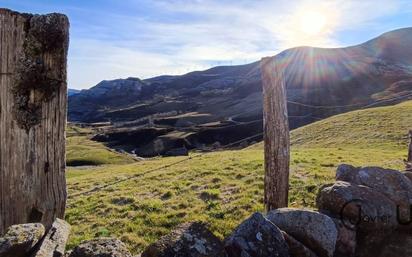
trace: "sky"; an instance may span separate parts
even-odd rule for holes
[[[165,74],[176,75],[221,65],[236,65],[254,62],[265,56],[272,56],[285,49],[298,46],[339,47],[359,44],[388,31],[404,27],[412,27],[412,1],[407,0],[235,0],[70,0],[0,0],[0,7],[12,9],[17,11],[43,14],[53,12],[65,13],[70,18],[70,43],[68,61],[68,88],[82,89],[89,88],[103,80],[132,77],[138,77],[143,79]]]

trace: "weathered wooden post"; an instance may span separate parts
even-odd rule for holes
[[[408,156],[407,161],[412,163],[412,130],[410,130],[409,133],[409,143],[408,152]]]
[[[409,139],[408,154],[406,162],[406,170],[408,171],[412,171],[412,130],[410,130],[409,133]]]
[[[66,62],[68,46],[68,34],[69,23],[67,17],[59,14],[39,15],[22,14],[6,9],[0,9],[0,162],[0,234],[3,234],[8,226],[19,223],[41,222],[48,228],[56,217],[63,218],[66,200],[65,163],[65,134],[67,98],[66,71]]]
[[[267,211],[278,208],[287,207],[288,203],[289,177],[290,146],[287,108],[285,84],[283,74],[283,67],[277,62],[276,58],[263,58],[261,62],[262,81],[263,85],[264,123],[264,139],[265,169],[264,202]]]

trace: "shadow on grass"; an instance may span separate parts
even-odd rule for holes
[[[66,161],[66,165],[69,166],[73,167],[84,166],[94,166],[103,165],[104,163],[100,161],[94,160],[90,160],[72,159],[74,160],[70,160]]]

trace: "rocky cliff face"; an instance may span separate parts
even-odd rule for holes
[[[90,89],[69,97],[69,120],[84,122],[112,122],[117,127],[124,127],[138,129],[139,126],[150,126],[173,129],[173,133],[185,131],[191,133],[192,142],[191,147],[218,142],[232,142],[243,138],[253,130],[256,122],[260,127],[262,116],[262,93],[260,73],[260,61],[250,64],[237,66],[217,67],[204,71],[198,71],[179,76],[162,76],[144,80],[133,79],[105,81]],[[370,105],[376,106],[395,103],[411,98],[412,88],[412,27],[386,33],[377,38],[360,45],[344,48],[329,49],[308,47],[300,47],[286,50],[276,56],[284,66],[287,92],[290,127],[295,128],[326,117]],[[213,137],[206,143],[198,133],[205,131],[219,132],[220,136]],[[225,128],[225,132],[220,133],[221,128]],[[240,135],[229,138],[233,134]],[[136,149],[135,145],[129,149]]]
[[[67,91],[68,96],[71,96],[79,93],[80,91],[81,90],[72,89],[68,89],[68,93]]]
[[[90,119],[93,120],[100,120],[101,113],[106,112],[111,109],[117,109],[135,102],[140,96],[144,82],[137,78],[128,78],[126,79],[120,79],[108,81],[103,81],[88,90],[83,90],[75,94],[69,95],[70,103],[69,111],[70,115],[69,120],[75,120],[86,121]]]

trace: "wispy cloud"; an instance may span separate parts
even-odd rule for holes
[[[398,23],[382,23],[382,19],[388,19],[406,11],[405,7],[410,5],[408,1],[371,0],[355,1],[342,0],[322,1],[291,0],[263,1],[196,0],[150,1],[129,1],[116,5],[114,1],[108,1],[117,7],[112,10],[101,9],[97,6],[92,10],[77,8],[71,10],[72,28],[72,35],[69,62],[69,82],[71,87],[84,88],[92,86],[101,80],[132,76],[144,78],[164,74],[180,74],[194,70],[204,69],[216,65],[242,64],[258,60],[263,56],[272,55],[286,48],[302,45],[311,45],[325,47],[334,47],[349,43],[361,43],[368,36],[377,35],[395,27]],[[303,35],[299,27],[299,20],[302,14],[311,10],[325,14],[327,26],[321,33],[314,35]],[[361,34],[366,37],[350,37],[351,32],[355,35]],[[352,40],[344,40],[346,35]]]

